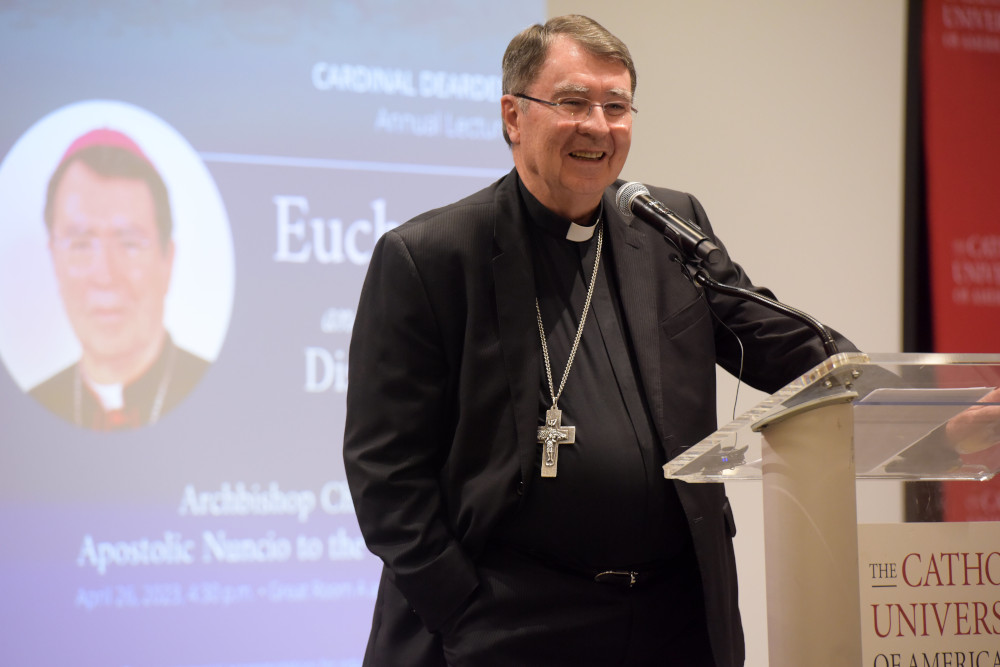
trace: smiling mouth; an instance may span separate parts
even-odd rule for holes
[[[574,151],[569,154],[572,158],[591,161],[600,161],[606,153],[598,151]]]
[[[113,308],[105,307],[103,308],[97,308],[90,310],[89,315],[93,320],[105,322],[110,321],[116,321],[124,317],[125,313],[125,308]]]

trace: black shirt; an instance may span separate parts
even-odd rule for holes
[[[601,262],[581,340],[557,406],[562,410],[562,425],[576,427],[575,443],[560,444],[557,478],[540,478],[543,446],[538,444],[532,480],[518,513],[501,528],[501,542],[576,566],[602,568],[634,566],[664,559],[687,547],[688,526],[672,483],[663,477],[662,466],[666,461],[651,421],[629,346],[610,260],[610,234],[604,232]],[[591,278],[597,249],[597,232],[587,241],[573,241],[566,238],[571,223],[545,209],[521,184],[520,193],[529,218],[536,291],[545,331],[554,388],[558,389],[573,344]],[[539,426],[552,402],[543,361],[539,370]]]

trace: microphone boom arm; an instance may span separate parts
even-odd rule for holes
[[[813,329],[819,337],[828,356],[834,356],[840,352],[831,332],[824,324],[814,317],[796,308],[787,305],[747,289],[724,284],[719,282],[707,274],[704,268],[698,268],[693,277],[696,282],[704,287],[723,294],[754,302],[799,321]]]
[[[652,197],[647,187],[639,182],[616,181],[618,188],[615,199],[619,212],[626,217],[636,216],[661,233],[666,241],[675,247],[697,272],[692,276],[687,265],[681,262],[684,272],[691,279],[704,287],[720,293],[757,303],[783,315],[798,320],[814,330],[820,339],[828,357],[839,353],[838,347],[829,329],[817,319],[802,311],[747,289],[728,285],[718,282],[707,273],[705,266],[715,264],[722,260],[724,253],[697,225],[681,217]]]

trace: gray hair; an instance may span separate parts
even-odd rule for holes
[[[536,24],[527,28],[513,38],[506,49],[502,62],[502,94],[523,93],[535,80],[545,61],[552,41],[559,36],[566,36],[579,44],[589,53],[601,59],[621,62],[629,72],[631,83],[631,90],[634,96],[637,82],[637,75],[631,55],[626,45],[593,19],[580,15],[566,15],[550,19],[544,25]],[[503,135],[507,145],[512,143],[503,124]]]

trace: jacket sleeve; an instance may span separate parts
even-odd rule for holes
[[[346,472],[362,533],[370,550],[384,561],[388,574],[430,631],[438,630],[478,585],[474,564],[449,530],[440,485],[440,468],[452,443],[454,378],[447,362],[441,332],[422,279],[408,247],[396,230],[383,234],[375,248],[361,294],[350,347],[346,426],[343,448]]]

